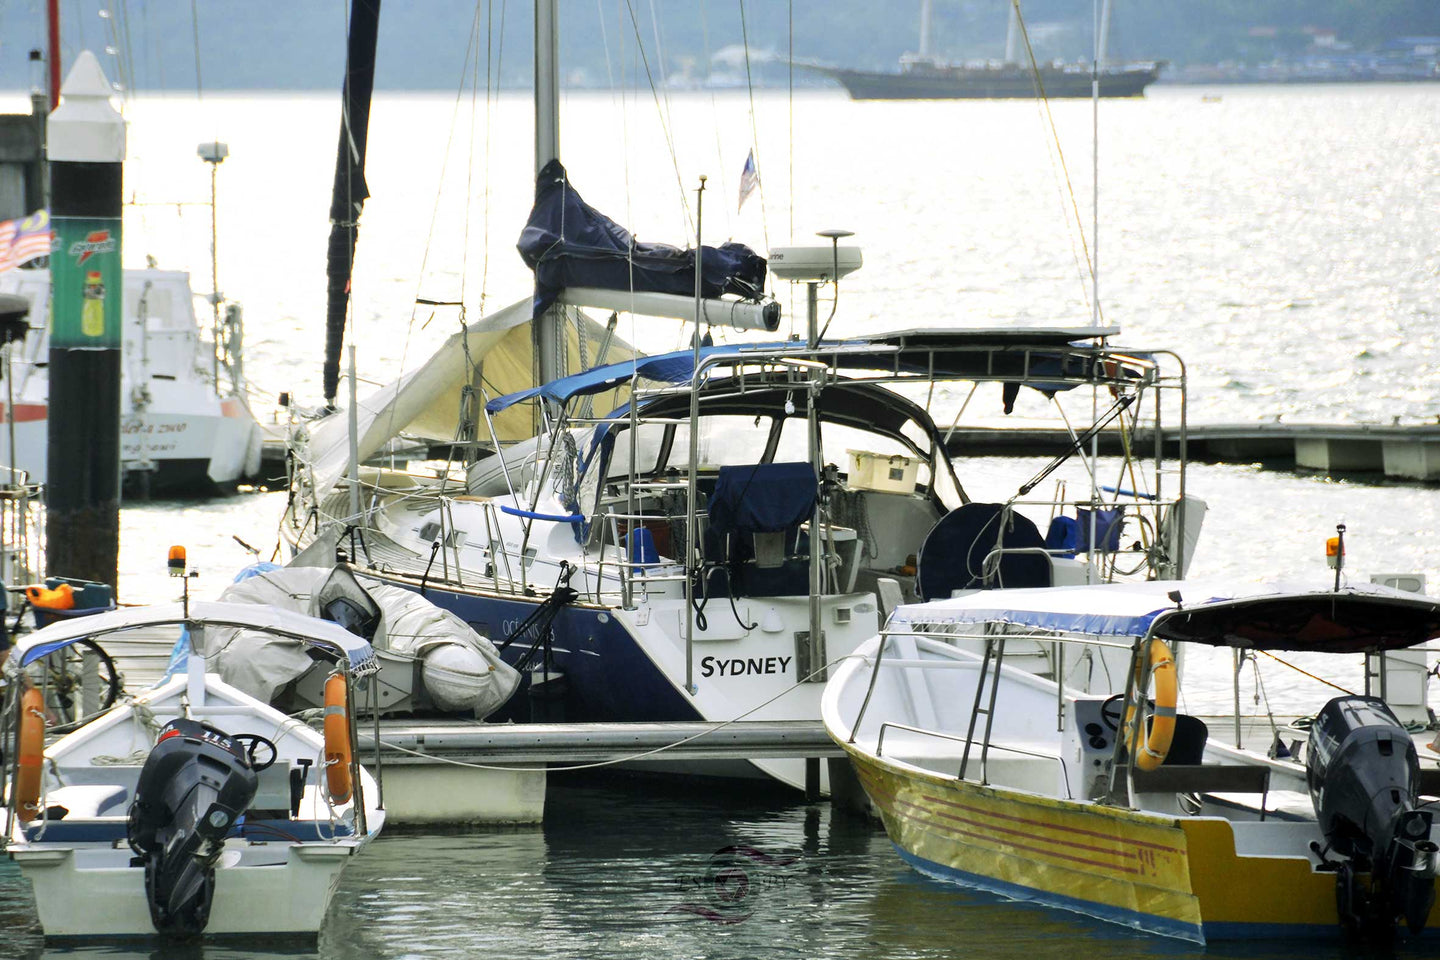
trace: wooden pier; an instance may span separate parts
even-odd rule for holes
[[[1440,482],[1440,424],[1317,424],[1280,422],[1190,425],[1185,434],[1188,458],[1194,462],[1260,464],[1268,468],[1314,471],[1333,476],[1371,474],[1401,481]],[[953,456],[1050,456],[1067,449],[1071,438],[1060,429],[984,427],[958,428],[948,433],[947,447]],[[1119,432],[1106,430],[1098,436],[1101,455],[1118,455],[1123,452]],[[1180,430],[1169,427],[1161,432],[1166,456],[1179,457]],[[1135,444],[1143,446],[1155,443],[1153,432],[1141,430]]]

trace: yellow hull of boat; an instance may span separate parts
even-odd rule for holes
[[[947,778],[899,767],[851,751],[859,778],[902,856],[922,873],[1019,898],[1038,901],[1151,932],[1203,943],[1210,939],[1339,935],[1335,874],[1315,870],[1308,858],[1292,856],[1238,856],[1231,824],[1224,819],[1175,817],[1067,800]]]

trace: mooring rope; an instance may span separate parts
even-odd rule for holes
[[[465,768],[506,772],[529,772],[542,773],[552,771],[562,772],[604,768],[656,756],[717,732],[758,712],[833,667],[860,654],[848,654],[826,663],[769,699],[738,715],[673,743],[611,760],[561,766],[548,765],[535,767],[523,767],[512,765],[484,764],[458,760],[408,748],[389,741],[380,740],[382,746],[410,755]]]

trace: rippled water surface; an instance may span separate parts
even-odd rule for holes
[[[925,960],[947,958],[1174,957],[1347,957],[1342,948],[1277,944],[1213,945],[1206,951],[1052,911],[955,888],[919,877],[899,860],[881,830],[823,805],[807,806],[760,791],[682,789],[648,781],[574,785],[553,777],[544,829],[384,836],[368,848],[345,874],[323,935],[315,948],[289,947],[289,953],[327,958],[453,958],[457,957],[610,958],[899,958]],[[44,949],[14,866],[0,863],[0,957],[153,957],[227,960],[266,955],[249,944],[207,944],[200,948],[110,945]]]
[[[1192,424],[1257,420],[1434,422],[1440,406],[1440,85],[1224,89],[1219,103],[1193,88],[1157,88],[1144,99],[1101,106],[1100,247],[1103,313],[1132,344],[1175,348],[1189,364]],[[665,787],[650,781],[576,784],[553,777],[544,829],[384,836],[347,871],[317,953],[326,957],[994,957],[1055,958],[1193,954],[1189,947],[930,883],[903,866],[879,830],[782,794]],[[1087,321],[1090,307],[1070,198],[1040,110],[1031,102],[854,104],[835,94],[756,98],[763,194],[734,214],[735,181],[752,136],[744,95],[677,94],[668,102],[673,155],[646,96],[569,95],[564,106],[562,151],[578,189],[645,239],[683,243],[693,226],[683,209],[701,172],[711,177],[705,214],[707,242],[733,236],[763,249],[833,226],[856,230],[866,266],[843,284],[832,334],[881,328]],[[233,152],[219,172],[220,287],[247,306],[246,366],[263,410],[281,389],[317,403],[324,306],[324,251],[338,109],[335,96],[211,96],[200,104],[178,95],[129,103],[131,162],[126,171],[125,260],[138,266],[146,256],[209,277],[208,216],[188,203],[208,199],[208,170],[193,156],[196,142],[220,138]],[[496,305],[528,295],[529,278],[513,249],[531,198],[529,99],[505,94],[471,133],[468,98],[428,95],[379,97],[372,118],[369,183],[354,285],[361,377],[377,383],[413,366],[457,326],[457,311],[413,305],[416,297]],[[1352,573],[1420,571],[1440,590],[1440,494],[1435,487],[1319,479],[1240,466],[1195,466],[1188,487],[1211,505],[1191,576],[1285,577],[1324,584],[1323,539],[1345,521]],[[161,574],[165,547],[182,538],[204,574],[196,590],[212,596],[249,557],[234,535],[270,555],[284,495],[268,492],[218,502],[133,505],[123,511],[122,594],[131,601],[167,599],[173,587]],[[0,958],[44,953],[27,891],[11,864],[0,861]],[[1091,224],[1089,104],[1052,106],[1082,222]],[[1187,664],[1185,707],[1195,713],[1228,708],[1229,657],[1197,657]],[[959,466],[971,493],[1003,498],[1036,464],[986,459]],[[1266,664],[1266,690],[1276,712],[1311,710],[1327,691],[1291,671]],[[195,949],[112,946],[48,951],[83,956],[254,957],[252,944]],[[1208,956],[1339,956],[1341,947],[1211,946]],[[684,332],[662,326],[620,332],[654,350],[680,346]],[[935,418],[948,423],[961,398],[938,391]],[[1303,663],[1356,684],[1355,665]]]

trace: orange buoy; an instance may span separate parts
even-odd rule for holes
[[[40,801],[44,756],[44,741],[45,721],[42,695],[38,689],[30,688],[22,695],[17,764],[16,795],[15,807],[20,822],[28,822],[41,815]]]
[[[32,605],[40,609],[61,610],[69,610],[74,608],[75,600],[73,587],[67,583],[60,583],[53,589],[39,585],[26,587],[25,592],[27,598]]]
[[[350,799],[352,789],[350,768],[352,759],[346,683],[344,677],[338,672],[332,674],[325,683],[323,727],[325,744],[325,763],[328,790],[333,801],[343,803]]]

